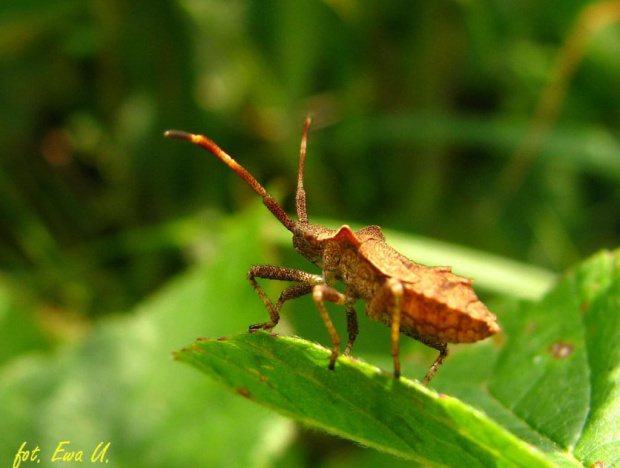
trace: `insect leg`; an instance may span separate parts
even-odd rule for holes
[[[325,324],[332,341],[332,353],[330,357],[329,369],[333,370],[335,366],[335,362],[339,353],[340,343],[340,339],[324,304],[324,301],[328,301],[340,305],[347,305],[347,296],[330,286],[326,284],[319,284],[314,286],[312,291],[314,301]]]
[[[299,270],[282,267],[276,267],[268,265],[255,265],[250,268],[247,275],[248,279],[266,307],[270,315],[270,321],[249,326],[249,330],[264,329],[269,330],[277,324],[280,318],[279,312],[284,302],[288,300],[297,298],[312,292],[313,286],[324,283],[323,278],[319,275],[312,274]],[[300,283],[284,289],[275,305],[273,304],[255,278],[259,278],[284,281],[290,281]]]
[[[353,304],[347,304],[346,309],[347,321],[348,341],[344,353],[345,357],[349,355],[359,331],[357,316],[355,309]]]
[[[389,278],[385,283],[385,287],[389,289],[391,299],[389,307],[389,314],[391,318],[391,353],[393,358],[394,372],[394,378],[400,378],[401,369],[399,355],[400,324],[401,320],[401,306],[404,289],[401,282],[393,278]]]
[[[431,339],[421,335],[413,329],[409,329],[409,330],[402,332],[414,339],[422,343],[439,351],[439,355],[433,363],[422,381],[423,385],[428,385],[448,355],[449,353],[448,347],[446,342],[443,342],[437,339]]]
[[[404,289],[402,283],[394,278],[388,278],[377,291],[373,298],[366,303],[366,312],[371,319],[382,321],[382,311],[388,312],[389,322],[385,324],[391,328],[391,353],[393,358],[394,372],[394,377],[399,378],[401,369],[400,365],[399,352],[400,328],[402,312],[402,300],[404,293]]]
[[[422,382],[424,385],[428,385],[433,377],[436,373],[439,368],[443,363],[443,362],[448,355],[448,350],[447,343],[424,343],[438,350],[439,351],[439,355],[434,362],[427,373]]]

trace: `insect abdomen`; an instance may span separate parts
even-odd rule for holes
[[[477,299],[473,299],[462,307],[455,307],[450,304],[451,301],[443,301],[414,292],[410,288],[406,288],[401,309],[401,329],[406,333],[413,330],[421,336],[444,342],[463,343],[479,341],[498,332],[499,328],[494,315],[490,313],[484,304]]]

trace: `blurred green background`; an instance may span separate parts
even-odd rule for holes
[[[232,155],[294,213],[295,172],[304,117],[313,114],[306,174],[310,219],[334,219],[336,223],[373,224],[490,253],[557,273],[598,250],[620,245],[620,2],[471,0],[467,1],[244,0],[228,1],[4,0],[0,5],[0,332],[1,460],[12,460],[22,442],[50,451],[60,440],[110,440],[114,466],[235,466],[254,465],[371,466],[386,460],[347,443],[303,429],[218,389],[193,371],[170,361],[169,354],[200,335],[234,334],[267,316],[244,277],[250,264],[265,262],[307,268],[279,239],[283,231],[237,177],[214,157],[188,144],[164,139],[162,131],[172,128],[206,134]],[[301,299],[302,318],[292,317],[278,329],[329,343],[311,304]],[[361,347],[379,352],[389,368],[386,334],[375,340],[361,336]],[[277,284],[268,291],[277,298]]]

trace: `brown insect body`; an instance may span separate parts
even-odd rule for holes
[[[494,317],[478,299],[471,287],[472,280],[453,274],[450,267],[427,267],[411,261],[386,244],[379,226],[370,226],[354,233],[347,226],[343,226],[329,243],[325,253],[325,270],[330,271],[333,264],[336,277],[349,286],[347,295],[364,299],[367,305],[366,311],[370,318],[381,321],[389,325],[391,320],[385,309],[373,310],[372,301],[381,285],[389,278],[397,279],[404,285],[404,293],[401,305],[402,315],[400,331],[408,335],[414,335],[427,341],[444,341],[453,343],[474,342],[485,338],[497,332],[498,328]]]
[[[259,194],[267,207],[293,235],[293,245],[298,252],[322,270],[322,276],[288,268],[263,265],[252,266],[247,277],[270,313],[270,321],[250,326],[250,330],[273,328],[279,321],[279,312],[284,302],[308,294],[312,295],[333,342],[329,368],[333,369],[340,350],[340,339],[324,305],[326,301],[346,306],[348,338],[345,355],[349,354],[358,333],[358,326],[354,303],[360,299],[365,300],[367,316],[391,328],[392,353],[395,377],[400,376],[399,337],[402,333],[438,350],[439,355],[422,381],[428,384],[448,354],[447,343],[472,342],[478,341],[500,331],[495,317],[477,297],[471,286],[472,280],[453,274],[450,267],[427,267],[413,262],[389,246],[379,226],[369,226],[354,233],[347,224],[336,230],[308,223],[306,211],[306,198],[303,182],[307,135],[311,122],[307,119],[304,129],[300,155],[296,204],[298,220],[294,222],[267,192],[248,172],[210,140],[204,136],[175,131],[166,132],[166,136],[191,141],[207,149],[223,161]],[[289,281],[298,283],[285,289],[275,304],[267,297],[255,278]],[[339,280],[346,286],[342,294],[332,286]]]

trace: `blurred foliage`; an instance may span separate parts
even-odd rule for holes
[[[315,115],[306,174],[310,217],[333,218],[352,223],[375,224],[492,253],[557,272],[599,249],[620,244],[620,61],[620,2],[554,1],[412,1],[361,2],[353,0],[187,0],[147,2],[112,0],[6,0],[0,3],[0,273],[2,315],[3,359],[91,336],[99,318],[127,311],[188,266],[231,254],[216,248],[211,227],[255,199],[227,168],[196,148],[161,138],[166,128],[206,133],[250,170],[292,213],[295,172],[303,119],[309,112]],[[247,265],[231,274],[243,276]]]
[[[615,246],[620,236],[619,182],[620,66],[616,59],[620,44],[620,27],[616,24],[592,28],[560,109],[557,121],[537,150],[538,158],[513,181],[503,177],[553,74],[565,40],[587,2],[540,3],[392,1],[379,4],[348,0],[287,2],[282,0],[242,1],[189,0],[180,2],[33,0],[4,2],[0,8],[0,143],[2,150],[0,259],[4,270],[41,299],[83,314],[96,314],[125,309],[188,263],[181,246],[165,238],[135,247],[126,238],[206,207],[233,209],[252,196],[220,164],[187,147],[161,138],[164,128],[177,128],[209,134],[269,187],[277,177],[284,181],[289,210],[303,117],[311,111],[317,118],[310,140],[307,181],[310,214],[376,224],[477,247],[559,271],[598,248]],[[504,186],[517,187],[506,195]]]

